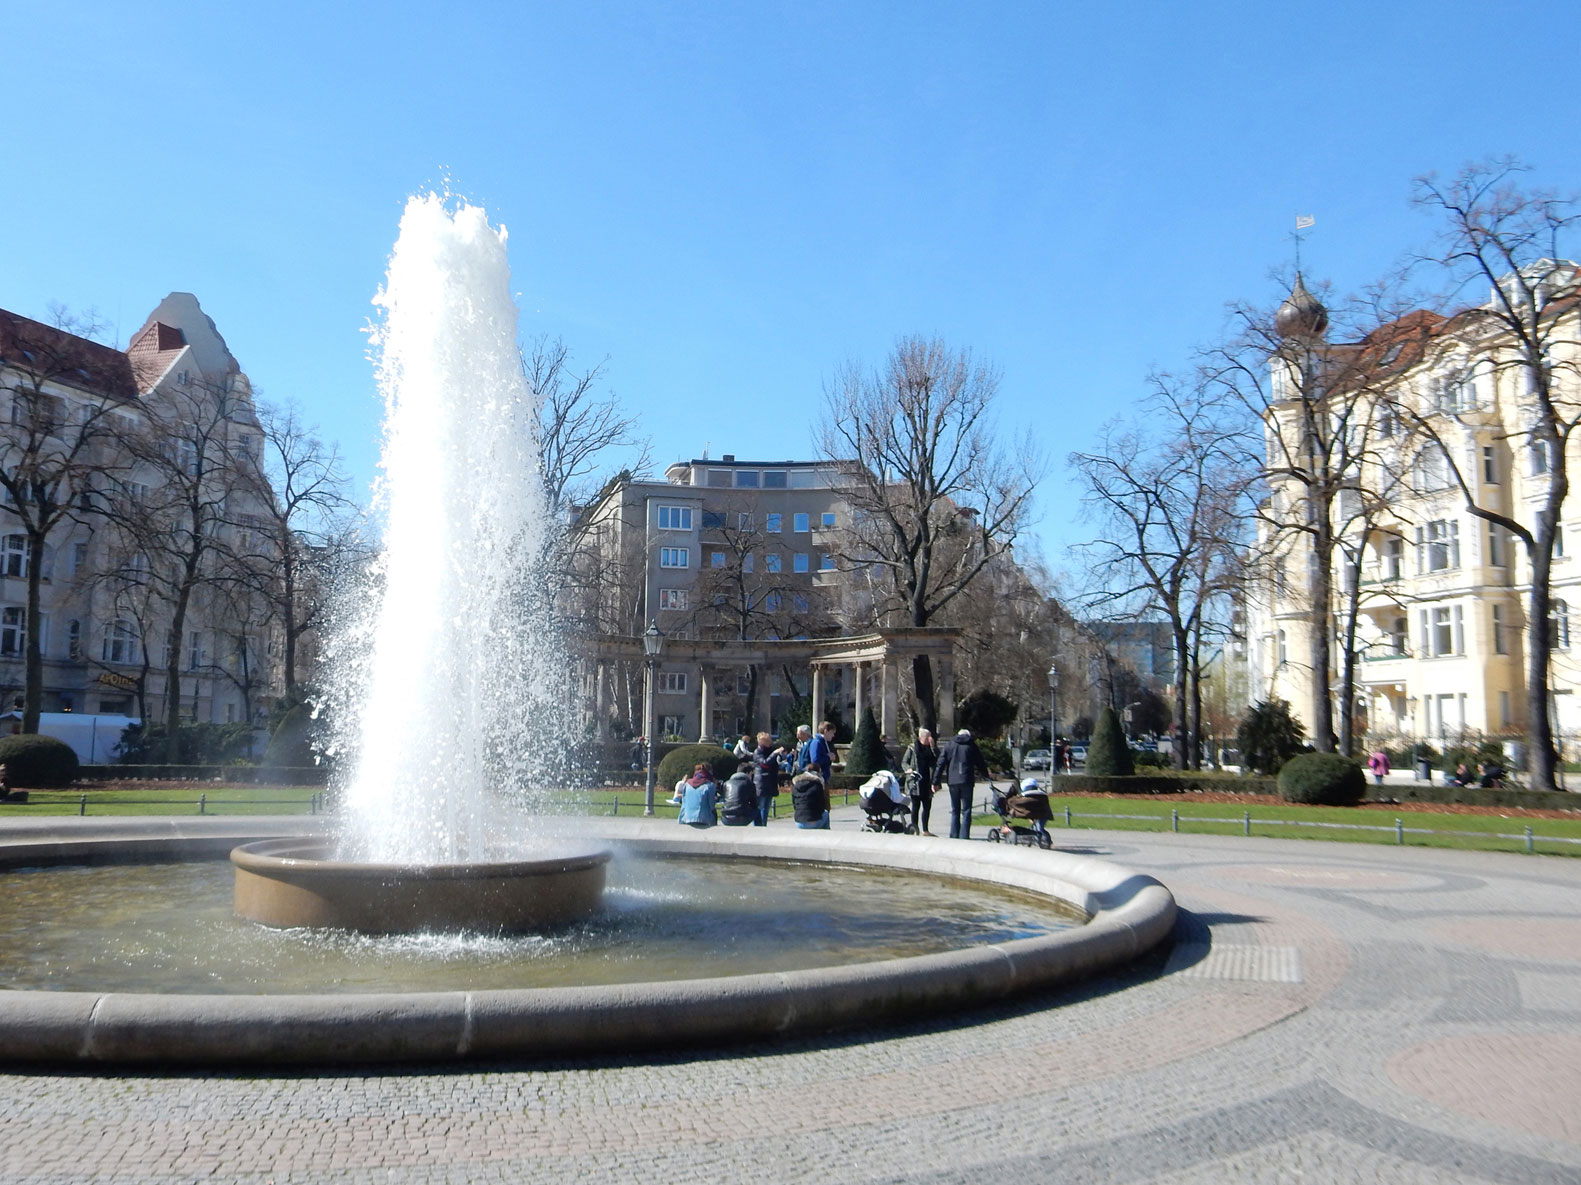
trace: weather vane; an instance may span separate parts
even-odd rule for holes
[[[1316,217],[1309,215],[1297,215],[1295,219],[1295,230],[1291,236],[1295,244],[1295,258],[1296,270],[1299,274],[1301,268],[1300,251],[1303,238],[1301,232],[1314,226]]]

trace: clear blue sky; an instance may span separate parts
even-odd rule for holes
[[[1041,496],[1038,534],[1053,561],[1084,536],[1062,460],[1137,396],[1151,367],[1178,368],[1220,329],[1227,300],[1274,297],[1269,270],[1288,261],[1294,215],[1315,215],[1305,270],[1345,291],[1367,282],[1430,230],[1407,202],[1411,177],[1489,154],[1517,153],[1536,167],[1535,180],[1569,189],[1581,181],[1581,136],[1562,81],[1578,25],[1567,5],[1439,3],[790,3],[192,4],[12,0],[5,7],[8,116],[0,201],[0,307],[43,319],[49,301],[103,313],[125,339],[169,290],[194,291],[265,398],[300,402],[366,485],[375,470],[379,412],[363,332],[407,194],[446,182],[508,225],[524,335],[561,335],[584,364],[608,358],[608,383],[645,422],[659,466],[686,456],[807,457],[825,379],[848,357],[877,362],[900,334],[937,334],[1001,366],[1005,430],[1033,432],[1057,464]]]

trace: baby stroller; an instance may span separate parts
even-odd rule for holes
[[[883,833],[914,833],[909,821],[910,803],[895,775],[886,769],[875,773],[858,791],[861,805],[866,817],[862,830]]]
[[[1002,826],[990,828],[987,836],[990,841],[1033,844],[1045,850],[1052,848],[1052,837],[1046,826],[1053,816],[1046,792],[1035,779],[1028,778],[1018,789],[1013,783],[1002,791],[989,784],[993,794],[995,811],[999,814]]]

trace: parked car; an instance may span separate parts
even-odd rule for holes
[[[1070,763],[1072,768],[1084,767],[1088,756],[1088,746],[1084,744],[1075,744],[1070,747]]]
[[[1021,765],[1023,770],[1050,770],[1052,763],[1052,755],[1050,749],[1034,749],[1026,752],[1023,756]]]

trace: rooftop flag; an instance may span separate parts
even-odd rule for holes
[[[1299,230],[1312,227],[1315,223],[1315,217],[1308,215],[1297,215],[1295,222],[1296,229]]]

